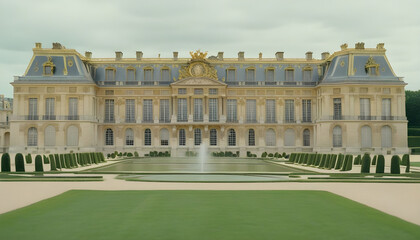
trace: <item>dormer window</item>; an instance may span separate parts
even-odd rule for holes
[[[43,75],[52,76],[54,74],[55,66],[53,62],[52,63],[52,58],[50,57],[48,57],[48,61],[43,64]]]
[[[108,68],[106,69],[105,70],[105,80],[108,81],[115,81],[115,69],[113,68]]]
[[[375,76],[379,75],[379,64],[377,64],[373,58],[374,57],[369,57],[369,58],[366,64],[365,65],[365,69],[366,73],[370,76]]]
[[[303,71],[303,81],[307,82],[312,80],[312,68],[308,66],[304,68]]]
[[[232,68],[228,69],[226,71],[226,80],[229,81],[235,81],[236,79],[236,69]]]
[[[247,69],[246,70],[246,81],[251,82],[255,81],[255,69],[253,68],[249,68]]]
[[[126,79],[128,81],[135,81],[135,76],[136,72],[135,70],[137,69],[130,67],[128,69],[127,67],[127,71],[126,74],[127,72]]]
[[[265,81],[269,82],[273,82],[274,80],[274,69],[270,68],[268,69],[266,69],[265,76]]]
[[[294,70],[293,68],[289,68],[285,70],[285,78],[287,82],[290,82],[294,81]]]

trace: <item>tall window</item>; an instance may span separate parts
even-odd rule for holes
[[[194,130],[194,145],[198,146],[199,145],[200,145],[202,141],[201,130],[202,129],[197,128],[195,129]]]
[[[234,129],[229,129],[228,134],[228,146],[236,146],[236,133]]]
[[[185,98],[179,98],[178,101],[178,106],[177,121],[180,122],[186,122],[188,119],[187,99]]]
[[[67,146],[78,146],[79,144],[79,130],[76,126],[72,125],[67,128]]]
[[[273,82],[274,80],[274,69],[267,69],[265,73],[266,74],[265,77],[265,81],[269,82]]]
[[[255,69],[246,69],[246,81],[250,82],[254,82],[255,80]]]
[[[108,81],[115,81],[115,70],[113,69],[106,69],[105,72],[105,80]]]
[[[29,98],[29,105],[28,120],[38,120],[37,104],[37,100],[39,99],[35,98]]]
[[[149,82],[154,80],[153,77],[153,70],[151,69],[144,69],[144,81],[149,81]]]
[[[194,112],[193,119],[195,122],[199,122],[203,121],[203,99],[199,98],[195,98],[194,101]]]
[[[246,121],[249,123],[255,123],[256,121],[256,100],[254,99],[250,99],[246,100]]]
[[[127,69],[127,73],[126,80],[129,81],[135,81],[135,69],[133,68],[129,68]]]
[[[341,98],[334,98],[333,101],[334,107],[333,105],[334,109],[334,113],[333,118],[335,120],[341,120],[342,118],[342,113]]]
[[[115,121],[114,114],[114,100],[112,99],[105,99],[105,122],[113,122]]]
[[[285,137],[284,141],[284,145],[287,146],[295,146],[295,132],[294,130],[289,128],[285,132],[284,139]]]
[[[226,80],[229,81],[235,81],[236,79],[236,70],[234,69],[227,69],[226,74],[227,72]]]
[[[294,80],[294,70],[292,69],[289,69],[285,70],[285,78],[287,82],[295,81]]]
[[[227,102],[227,122],[236,122],[237,120],[237,100],[235,99],[228,99]]]
[[[391,99],[389,98],[383,98],[382,101],[382,120],[390,120],[391,118]]]
[[[361,98],[360,101],[360,120],[369,120],[371,119],[370,112],[371,114],[370,105],[370,99],[368,98]]]
[[[311,122],[311,100],[302,100],[302,122]]]
[[[371,148],[372,146],[372,135],[371,128],[368,126],[366,125],[361,128],[361,136],[362,148]]]
[[[134,144],[134,132],[132,128],[127,128],[125,132],[125,145],[129,146],[133,146]]]
[[[217,146],[217,130],[215,129],[210,129],[210,146]]]
[[[54,127],[50,125],[46,127],[44,131],[44,145],[47,146],[55,146],[56,142],[56,132],[55,127]]]
[[[181,95],[185,95],[187,92],[186,88],[179,88],[178,90],[178,94]]]
[[[209,121],[211,122],[215,122],[219,121],[218,116],[218,99],[216,98],[210,98],[209,101]]]
[[[161,69],[161,81],[168,82],[170,81],[170,74],[169,69],[165,68]]]
[[[392,147],[392,132],[391,127],[387,126],[383,126],[381,129],[381,146],[384,148],[388,148]]]
[[[28,134],[27,145],[30,146],[37,146],[38,140],[38,136],[37,129],[34,127],[32,127],[28,129]]]
[[[308,82],[312,80],[312,71],[310,70],[304,70],[303,73],[303,81]]]
[[[164,128],[160,130],[160,141],[162,146],[166,146],[169,145],[169,131],[165,128]]]
[[[275,100],[271,99],[267,99],[266,102],[266,123],[275,123],[276,121],[276,109]]]
[[[169,99],[161,99],[160,102],[160,110],[159,121],[162,123],[166,123],[170,121],[169,104]]]
[[[305,129],[303,132],[303,146],[310,146],[310,133],[309,129]]]
[[[113,130],[109,128],[107,130],[106,128],[105,137],[105,145],[110,146],[114,145],[113,132]]]
[[[248,145],[251,146],[255,146],[255,133],[254,129],[249,129],[248,132]]]
[[[340,126],[335,126],[333,129],[333,147],[342,147],[342,130]]]
[[[266,146],[275,146],[276,144],[276,134],[274,130],[270,128],[271,129],[267,129],[266,132],[265,138]]]
[[[151,99],[144,99],[143,102],[143,122],[153,122],[153,100]]]
[[[151,134],[151,130],[149,129],[145,129],[144,134],[144,145],[147,146],[151,146],[151,141],[152,137]]]
[[[45,107],[45,113],[44,120],[55,120],[55,99],[53,98],[46,98]]]
[[[285,122],[287,123],[291,123],[295,122],[294,105],[294,100],[287,99],[289,100],[285,100]]]
[[[179,132],[179,145],[181,146],[185,146],[186,144],[186,138],[185,129],[180,129]]]
[[[135,121],[135,100],[133,99],[128,99],[126,100],[125,117],[125,121],[128,123],[134,123]]]
[[[71,120],[78,120],[78,98],[69,98],[69,114],[68,119]]]
[[[212,95],[217,95],[218,93],[218,89],[216,88],[213,88],[209,89],[209,94]]]

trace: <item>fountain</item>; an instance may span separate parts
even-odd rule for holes
[[[203,173],[204,171],[207,155],[207,144],[206,146],[203,142],[200,146],[198,157],[198,158],[200,165],[200,172]]]

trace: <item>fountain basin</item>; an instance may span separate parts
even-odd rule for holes
[[[289,175],[252,175],[230,174],[147,174],[145,175],[121,175],[117,177],[120,179],[124,179],[128,181],[136,181],[159,182],[268,182],[289,181]]]

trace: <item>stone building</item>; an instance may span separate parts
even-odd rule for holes
[[[10,143],[10,128],[9,121],[12,115],[13,101],[13,99],[4,97],[4,95],[0,95],[0,151],[1,153],[8,152]]]
[[[15,77],[13,82],[15,103],[11,125],[11,152],[128,151],[137,151],[142,154],[152,151],[170,151],[173,156],[184,156],[186,151],[197,151],[201,143],[209,146],[210,151],[239,151],[242,157],[249,151],[258,155],[264,152],[345,152],[354,153],[365,152],[389,154],[408,152],[404,83],[401,77],[396,76],[385,54],[384,44],[380,43],[374,48],[365,48],[363,43],[356,43],[355,48],[348,48],[347,44],[343,44],[340,50],[331,55],[327,52],[322,53],[321,59],[314,59],[311,52],[307,52],[305,58],[285,58],[283,52],[276,52],[273,57],[265,58],[261,54],[256,58],[246,58],[244,52],[239,52],[237,58],[225,58],[222,51],[213,57],[199,51],[190,52],[191,58],[179,58],[175,51],[172,58],[144,58],[141,51],[136,52],[136,58],[124,58],[122,52],[115,52],[115,58],[93,58],[89,51],[84,56],[55,42],[50,50],[37,43],[33,51],[33,56],[23,76]]]

